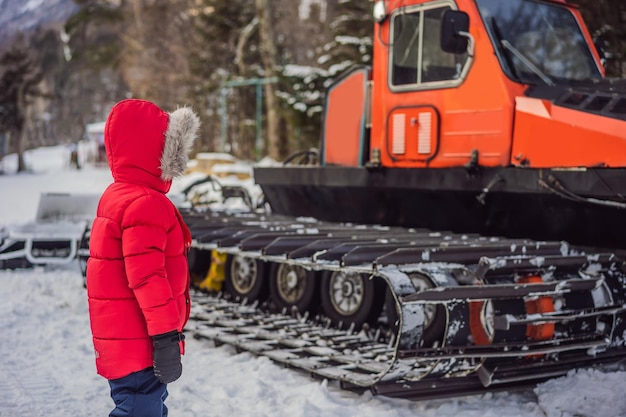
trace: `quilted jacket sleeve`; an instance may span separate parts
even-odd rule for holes
[[[122,249],[129,286],[133,291],[145,318],[149,335],[155,335],[177,330],[179,314],[165,267],[165,251],[167,244],[167,233],[172,224],[172,215],[166,204],[157,196],[148,195],[135,200],[125,211],[122,221]]]

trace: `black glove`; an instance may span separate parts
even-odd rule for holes
[[[182,372],[181,356],[179,342],[184,340],[184,335],[175,330],[164,334],[156,335],[152,337],[154,350],[153,359],[154,374],[162,383],[166,384],[175,381],[181,376]]]

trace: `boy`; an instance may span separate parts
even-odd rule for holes
[[[163,404],[167,394],[167,384],[179,378],[182,372],[181,356],[184,352],[184,339],[182,331],[189,317],[189,277],[186,254],[191,242],[190,233],[177,209],[166,196],[173,178],[183,173],[199,126],[199,120],[192,110],[185,107],[168,114],[149,101],[131,99],[118,102],[110,112],[105,129],[106,151],[114,182],[106,189],[101,197],[90,234],[90,255],[87,268],[87,290],[97,372],[108,380],[116,407],[110,417],[167,416],[167,407]]]

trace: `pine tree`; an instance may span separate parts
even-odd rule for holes
[[[42,95],[39,85],[43,78],[43,74],[40,63],[35,61],[22,40],[5,51],[0,57],[0,130],[10,133],[16,137],[15,149],[18,156],[18,172],[26,170],[23,154],[27,148],[28,130],[31,119],[32,110],[31,106],[33,99]]]
[[[607,76],[614,77],[626,77],[626,5],[623,1],[611,0],[577,0],[574,2],[580,5],[581,12],[593,37],[598,41],[598,45],[601,47],[606,59],[605,65]]]
[[[125,97],[130,88],[123,79],[121,71],[123,42],[119,34],[123,32],[123,14],[120,6],[103,0],[74,0],[80,7],[75,14],[66,21],[64,28],[64,48],[65,68],[59,80],[56,93],[59,103],[56,110],[59,121],[59,136],[74,141],[83,138],[86,124],[104,120],[113,104],[120,99]]]
[[[337,3],[334,8],[326,11],[327,15],[329,34],[326,42],[316,52],[316,64],[308,66],[286,64],[281,71],[282,79],[280,95],[284,105],[288,109],[289,119],[298,138],[297,144],[300,149],[318,145],[321,131],[325,93],[332,81],[355,65],[370,65],[372,57],[372,42],[373,22],[370,3],[359,0],[348,0]]]
[[[258,50],[258,25],[254,2],[247,0],[201,0],[193,10],[194,41],[189,50],[190,80],[190,95],[195,107],[204,115],[203,127],[207,133],[200,138],[200,148],[205,151],[228,151],[240,157],[249,158],[253,157],[254,135],[254,124],[250,118],[255,114],[255,88],[222,89],[223,83],[230,80],[258,77],[260,70],[260,58]],[[226,122],[226,131],[222,132],[222,122]],[[222,109],[224,102],[227,107]]]

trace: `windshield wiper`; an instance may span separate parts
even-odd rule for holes
[[[491,25],[493,29],[493,35],[506,51],[509,51],[524,64],[545,83],[550,86],[554,86],[554,82],[536,66],[522,53],[509,42],[503,38],[499,27],[494,17],[491,17]],[[517,69],[511,60],[507,59],[510,68],[521,81],[521,78],[517,72]]]
[[[511,44],[506,40],[502,39],[501,43],[506,49],[513,53],[516,57],[549,86],[554,86],[553,81],[536,66],[525,56]]]

